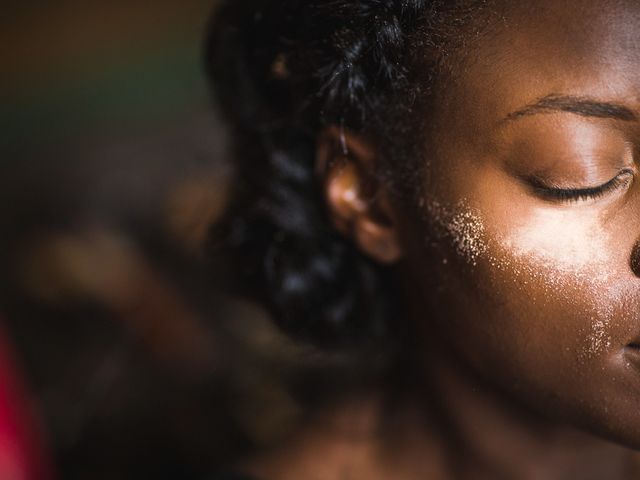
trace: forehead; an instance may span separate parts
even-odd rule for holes
[[[640,100],[640,1],[574,0],[530,0],[514,2],[496,9],[495,17],[484,30],[466,44],[462,64],[455,68],[455,77],[444,86],[447,113],[455,119],[457,111],[462,119],[497,122],[509,113],[550,94],[561,94],[590,97],[621,102],[637,107]]]

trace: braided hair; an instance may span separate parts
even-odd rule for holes
[[[440,50],[445,14],[456,2],[425,0],[224,0],[213,18],[206,53],[206,63],[219,106],[231,130],[236,176],[232,203],[222,224],[216,227],[215,236],[224,240],[217,248],[233,259],[234,269],[241,274],[241,288],[266,306],[278,326],[295,338],[322,347],[346,346],[384,339],[395,295],[388,270],[359,252],[353,244],[335,231],[325,210],[322,192],[314,170],[317,133],[330,124],[376,135],[384,149],[392,128],[403,128],[403,143],[411,144],[410,122],[405,117],[425,95],[438,61],[424,62],[424,51]],[[393,145],[393,163],[404,163],[398,158],[402,145]],[[389,120],[403,112],[402,121]],[[459,21],[461,14],[449,15]]]

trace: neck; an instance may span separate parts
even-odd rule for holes
[[[285,443],[253,459],[244,467],[259,478],[274,480],[293,480],[307,477],[322,480],[341,478],[352,480],[380,480],[391,478],[406,480],[490,479],[555,480],[574,478],[585,480],[624,480],[639,478],[635,455],[626,449],[540,417],[497,392],[434,345],[420,350],[429,352],[427,356],[410,364],[417,367],[415,376],[405,369],[413,386],[416,378],[425,379],[419,388],[392,389],[392,393],[406,392],[393,400],[366,392],[341,402],[311,419]]]
[[[600,478],[619,479],[632,478],[633,456],[629,450],[569,427],[544,418],[519,405],[502,392],[498,392],[459,363],[436,345],[431,345],[425,359],[417,365],[427,365],[428,373],[417,397],[423,399],[426,404],[426,428],[433,432],[450,475],[456,478],[513,478],[526,479]]]
[[[365,480],[381,480],[391,478],[406,480],[490,479],[553,480],[576,478],[583,480],[629,480],[638,477],[631,452],[613,444],[542,419],[509,401],[480,382],[475,381],[464,370],[433,355],[429,362],[430,368],[422,388],[392,402],[367,394],[343,402],[317,416],[282,445],[254,458],[243,467],[258,478],[273,480],[294,480],[299,478]]]

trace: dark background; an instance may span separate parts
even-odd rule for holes
[[[12,338],[48,447],[52,451],[60,479],[198,478],[283,435],[299,416],[299,409],[278,382],[292,349],[253,306],[221,296],[210,285],[211,267],[207,262],[207,231],[224,209],[230,169],[225,160],[225,136],[211,105],[201,59],[206,23],[214,7],[214,0],[148,1],[139,0],[4,2],[0,17],[0,247],[1,312]]]

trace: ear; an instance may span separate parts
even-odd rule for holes
[[[325,198],[331,218],[336,228],[345,235],[351,238],[362,251],[380,263],[389,264],[397,262],[402,256],[397,228],[387,190],[377,178],[375,173],[378,166],[378,159],[374,146],[358,134],[336,127],[329,127],[318,137],[317,152],[317,173],[322,179]]]

